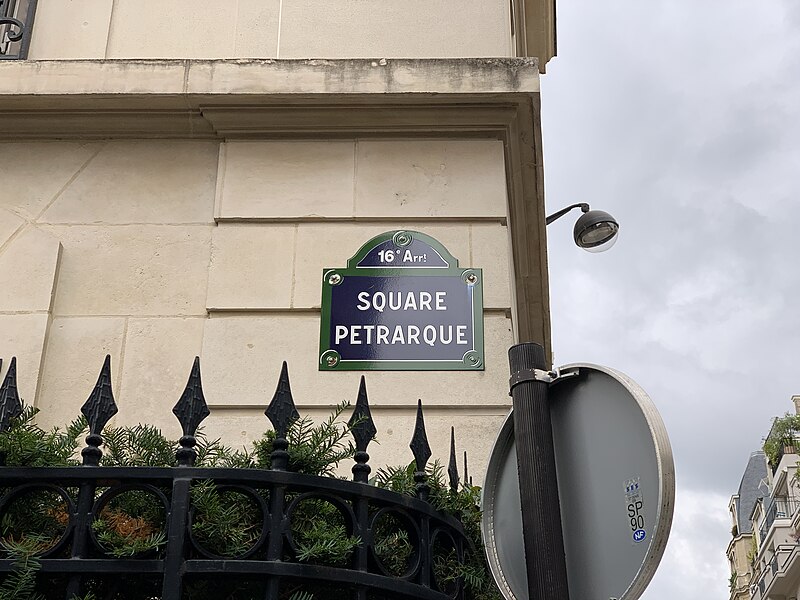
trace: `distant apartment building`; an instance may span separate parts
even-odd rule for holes
[[[769,494],[766,457],[763,451],[756,451],[751,454],[741,480],[737,493],[732,496],[729,504],[732,520],[732,538],[726,550],[731,569],[731,600],[744,600],[750,598],[749,590],[752,579],[751,555],[754,544],[753,529],[750,517],[757,502]]]
[[[763,453],[754,453],[747,465],[738,494],[732,497],[730,507],[734,522],[734,535],[727,552],[731,567],[731,600],[749,599],[756,600],[797,600],[800,595],[800,506],[800,482],[797,474],[800,446],[800,396],[794,396],[795,413],[776,418],[766,439]]]

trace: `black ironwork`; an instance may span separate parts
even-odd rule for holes
[[[36,10],[37,0],[0,0],[0,60],[7,59],[26,59],[29,49],[33,22]]]
[[[468,473],[468,464],[467,451],[464,451],[464,482],[470,484],[468,485],[472,485],[472,481]]]
[[[433,571],[434,540],[446,540],[461,563],[472,548],[459,520],[437,511],[425,500],[428,492],[412,497],[356,481],[294,473],[275,466],[276,450],[287,451],[287,428],[298,416],[291,394],[287,368],[284,362],[275,396],[266,412],[276,430],[272,470],[192,467],[99,467],[103,429],[116,410],[111,389],[110,358],[106,358],[95,388],[82,410],[89,422],[90,432],[84,452],[84,467],[0,467],[3,494],[0,500],[0,519],[15,500],[32,491],[45,491],[60,499],[65,519],[62,536],[38,556],[41,578],[67,578],[63,598],[80,597],[88,580],[120,581],[123,576],[139,576],[156,580],[158,589],[143,596],[165,600],[181,600],[187,579],[210,581],[227,578],[259,580],[266,591],[262,597],[275,600],[290,587],[310,585],[337,587],[343,599],[363,600],[374,597],[431,600],[461,600],[465,596],[460,578],[440,588]],[[264,522],[257,541],[242,556],[224,557],[213,554],[192,535],[192,488],[195,483],[213,481],[220,490],[231,490],[254,499]],[[110,501],[118,495],[133,491],[152,495],[163,507],[165,544],[142,555],[117,557],[99,542],[92,526]],[[346,529],[361,540],[348,565],[307,564],[298,559],[290,527],[293,509],[304,499],[326,500],[336,507],[343,517]],[[402,576],[391,575],[379,560],[375,531],[381,518],[388,513],[403,522],[411,535],[415,558]],[[199,363],[196,359],[186,389],[174,411],[182,425],[184,437],[192,437],[207,411],[201,387]],[[375,430],[367,402],[366,387],[362,380],[353,418],[358,420],[352,429],[359,452],[365,452]],[[412,446],[417,464],[416,484],[425,486],[425,465],[430,456],[420,401]],[[0,559],[0,579],[15,568],[11,559]],[[367,468],[368,456],[360,456],[356,464]],[[188,440],[181,448],[191,450]]]
[[[760,528],[761,540],[766,539],[770,529],[774,523],[776,519],[785,519],[792,518],[800,508],[800,501],[793,498],[781,497],[775,497],[770,500],[765,511],[765,516]]]
[[[546,217],[546,225],[548,225],[566,214],[570,211],[575,208],[580,208],[583,213],[587,213],[590,209],[589,204],[585,203],[577,203],[566,207]]]
[[[16,379],[16,358],[12,357],[8,370],[0,387],[0,433],[7,430],[12,420],[17,417],[22,413],[22,405],[18,393]],[[0,466],[4,466],[6,459],[6,452],[0,449]],[[2,371],[3,358],[0,358],[0,374]]]
[[[0,387],[0,432],[6,431],[12,419],[21,415],[22,411],[22,405],[18,394],[16,372],[16,357],[12,357],[8,370]],[[2,359],[0,359],[0,370],[2,367]]]
[[[87,446],[82,450],[83,464],[90,466],[97,466],[102,455],[99,446],[104,442],[101,433],[106,424],[118,411],[113,395],[111,384],[110,355],[106,355],[99,377],[92,392],[80,410],[87,419],[89,430],[89,434],[86,439]]]
[[[451,436],[450,455],[448,467],[448,475],[450,488],[453,492],[457,491],[458,487],[459,478],[456,458],[455,441],[455,436],[454,427],[451,426]]]
[[[202,387],[199,357],[195,357],[191,373],[185,389],[172,411],[182,426],[182,436],[179,441],[181,447],[175,455],[179,466],[193,466],[196,458],[196,452],[194,448],[196,444],[195,434],[200,424],[210,413],[203,392]]]
[[[418,407],[414,431],[410,447],[414,456],[415,462],[415,469],[414,478],[416,489],[417,497],[423,500],[427,500],[429,492],[429,487],[426,482],[426,464],[431,455],[431,450],[426,433],[422,408],[421,398],[418,402]]]
[[[300,418],[292,396],[289,379],[287,363],[284,361],[275,393],[265,413],[272,424],[276,434],[273,444],[273,451],[271,457],[271,467],[276,470],[283,470],[287,468],[289,455],[287,451],[288,443],[286,436],[290,423]]]
[[[370,410],[364,376],[361,376],[358,395],[353,414],[348,422],[356,445],[356,452],[354,456],[355,464],[352,469],[354,482],[367,483],[371,468],[367,463],[369,459],[369,455],[366,451],[369,443],[373,440],[377,432]]]

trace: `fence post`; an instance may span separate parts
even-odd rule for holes
[[[284,471],[288,469],[289,454],[287,450],[289,445],[286,437],[290,424],[299,418],[293,399],[291,391],[287,365],[284,360],[275,393],[265,413],[272,424],[275,431],[275,439],[273,443],[273,450],[270,457],[271,469],[277,471]],[[267,560],[278,562],[282,560],[285,519],[285,485],[277,484],[270,489],[270,534],[268,543]],[[271,576],[268,582],[266,600],[274,600],[278,598],[281,580],[279,576]]]
[[[81,409],[88,422],[89,433],[85,439],[87,446],[82,450],[83,468],[98,467],[102,455],[101,446],[103,442],[102,431],[110,418],[116,414],[118,409],[114,400],[111,384],[110,355],[106,355],[103,366],[93,390]],[[92,526],[91,514],[96,488],[92,473],[88,478],[81,482],[76,510],[71,557],[76,559],[85,558],[87,554],[89,528]],[[67,599],[80,595],[82,584],[82,575],[72,575],[67,586]]]
[[[176,453],[177,467],[174,472],[170,510],[167,528],[168,533],[162,585],[162,600],[180,600],[183,586],[183,568],[185,561],[188,516],[191,505],[191,492],[192,476],[184,468],[194,466],[196,458],[196,431],[200,424],[210,413],[203,393],[199,357],[195,357],[192,369],[184,391],[172,410],[181,425],[183,434],[179,441],[180,447]]]
[[[367,485],[371,468],[368,464],[369,458],[367,447],[374,438],[377,432],[370,410],[364,375],[360,380],[359,390],[354,410],[348,423],[355,442],[356,450],[354,457],[355,463],[352,468],[353,480]],[[360,495],[355,502],[354,510],[356,531],[353,533],[361,539],[361,543],[355,552],[355,569],[361,572],[368,572],[368,550],[373,540],[371,531],[369,527],[369,508],[367,499]],[[355,600],[367,600],[367,588],[358,586],[354,594]]]
[[[414,431],[410,445],[415,461],[415,469],[414,478],[417,497],[421,500],[428,502],[430,488],[426,482],[426,464],[431,455],[431,449],[429,445],[425,428],[421,398],[418,402],[418,407]],[[420,524],[421,536],[420,544],[421,562],[420,584],[430,588],[432,575],[432,548],[430,544],[430,523],[429,516],[424,515]]]
[[[168,530],[162,587],[162,600],[180,600],[182,591],[183,568],[186,548],[186,535],[188,515],[190,508],[191,476],[185,473],[184,468],[176,467],[173,482],[169,517],[167,525]]]

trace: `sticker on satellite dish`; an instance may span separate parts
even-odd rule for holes
[[[640,477],[625,480],[625,491],[627,514],[630,521],[630,525],[632,533],[632,541],[637,544],[643,542],[647,536],[645,529],[645,519],[643,511],[644,503],[640,485]]]

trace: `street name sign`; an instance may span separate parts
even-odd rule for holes
[[[458,268],[458,262],[438,240],[419,232],[399,230],[382,233],[365,243],[347,263],[347,268],[327,268],[323,270],[319,359],[319,371],[361,370],[484,370],[482,278],[482,269]]]
[[[559,376],[549,387],[549,399],[569,591],[570,597],[579,600],[636,600],[641,596],[654,574],[664,552],[673,517],[675,485],[672,451],[664,425],[654,405],[642,388],[624,374],[609,368],[588,364],[572,364],[558,369]],[[512,413],[504,423],[491,454],[484,486],[482,531],[491,572],[506,600],[525,600],[529,594],[522,527],[522,514]]]

